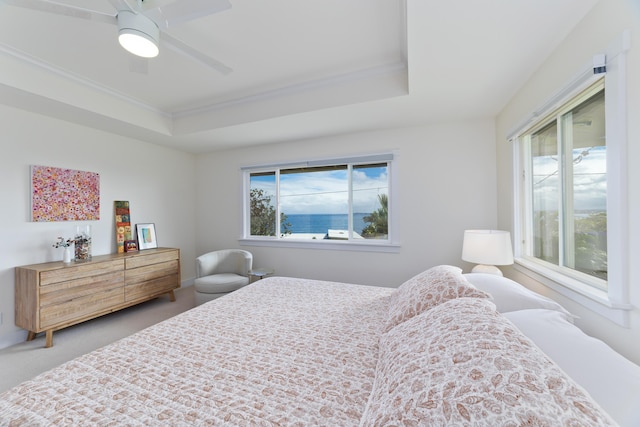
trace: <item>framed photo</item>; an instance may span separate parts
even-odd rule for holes
[[[138,242],[138,249],[141,250],[154,248],[158,248],[156,237],[155,227],[154,223],[143,223],[141,224],[136,224],[136,231]]]
[[[138,250],[137,241],[135,240],[125,240],[124,243],[124,251],[127,252],[134,252]]]

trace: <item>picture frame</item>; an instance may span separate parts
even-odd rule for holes
[[[141,223],[136,225],[136,232],[138,243],[138,250],[142,250],[156,248],[158,247],[157,242],[155,227],[155,223]]]
[[[137,242],[136,240],[126,240],[122,243],[124,243],[124,252],[133,252],[138,251],[138,247]]]

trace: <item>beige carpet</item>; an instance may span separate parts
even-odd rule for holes
[[[35,340],[22,343],[0,350],[0,392],[8,389],[43,372],[81,355],[108,344],[189,309],[194,307],[194,299],[193,286],[175,290],[176,302],[170,302],[168,296],[163,296],[159,298],[55,332],[53,336],[53,347],[44,349],[45,341],[44,333],[38,334]]]

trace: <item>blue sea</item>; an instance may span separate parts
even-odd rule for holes
[[[348,230],[348,214],[292,214],[287,216],[286,223],[291,223],[290,229],[292,233],[327,233],[328,229]],[[361,233],[362,229],[368,224],[363,221],[364,216],[370,215],[370,213],[354,213],[354,232]]]

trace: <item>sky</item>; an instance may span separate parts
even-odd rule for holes
[[[308,173],[282,174],[280,186],[281,202],[281,210],[285,215],[300,214],[348,214],[348,201],[347,170],[336,170]],[[388,180],[386,168],[368,168],[364,169],[353,169],[353,184],[354,192],[353,213],[371,213],[379,208],[378,194],[388,194]],[[265,189],[271,194],[275,194],[275,182],[271,179],[259,179],[253,176],[251,185],[255,186],[260,180],[260,187]]]
[[[579,157],[584,148],[574,150],[574,167],[574,210],[606,210],[606,146],[588,148],[588,154]],[[535,175],[533,179],[537,198],[538,207],[557,211],[557,192],[559,182],[557,156],[540,156],[533,159],[533,168]]]

